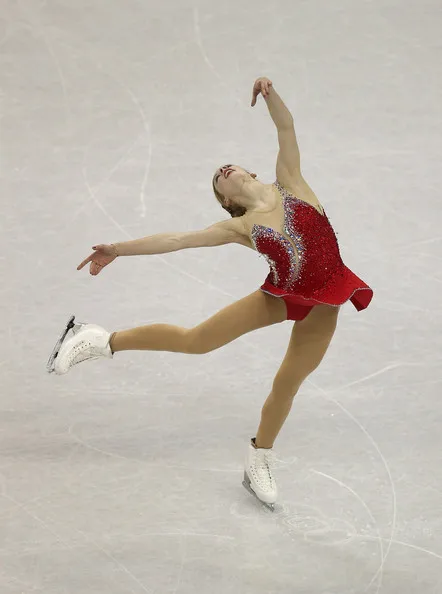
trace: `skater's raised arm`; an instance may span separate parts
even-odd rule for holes
[[[269,79],[262,77],[255,82],[253,90],[252,106],[256,105],[256,99],[259,94],[262,94],[266,102],[271,117],[277,129],[279,145],[279,152],[277,160],[276,171],[277,179],[284,185],[289,187],[298,181],[302,179],[300,168],[300,154],[295,131],[293,117],[289,110],[273,87],[272,83]]]
[[[189,232],[173,233],[163,233],[125,242],[107,245],[101,244],[93,247],[94,252],[78,266],[77,270],[81,270],[86,264],[90,263],[90,274],[95,275],[119,256],[150,255],[168,253],[188,248],[209,247],[223,245],[230,243],[236,243],[248,246],[248,240],[242,222],[237,218],[220,222],[202,230]]]

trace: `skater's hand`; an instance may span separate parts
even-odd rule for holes
[[[258,95],[261,93],[265,99],[269,94],[270,90],[272,86],[272,81],[265,77],[261,77],[256,80],[254,84],[253,91],[251,106],[255,106]]]
[[[90,275],[96,275],[100,273],[103,268],[115,260],[118,255],[116,249],[114,245],[109,245],[101,244],[93,247],[94,252],[80,264],[77,268],[77,270],[81,270],[86,264],[90,263]]]

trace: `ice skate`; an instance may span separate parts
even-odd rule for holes
[[[107,358],[112,358],[112,352],[109,345],[110,333],[97,325],[89,324],[76,324],[74,315],[69,320],[65,328],[57,342],[47,364],[47,371],[59,375],[65,374],[75,365],[83,361],[97,359],[102,357]],[[67,337],[70,331],[72,336]]]
[[[246,459],[244,474],[243,486],[266,507],[274,512],[274,506],[278,496],[276,484],[271,471],[271,466],[273,459],[273,450],[269,449],[254,448],[250,443]]]

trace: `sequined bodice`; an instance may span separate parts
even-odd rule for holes
[[[279,232],[272,228],[259,224],[254,224],[251,233],[252,239],[256,250],[265,257],[269,264],[271,270],[267,280],[277,288],[293,293],[311,293],[321,288],[329,277],[334,274],[339,267],[343,265],[340,255],[338,243],[332,227],[326,215],[321,213],[312,205],[295,197],[276,182],[275,186],[281,194],[284,214],[283,233]]]

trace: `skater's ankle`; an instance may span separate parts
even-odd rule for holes
[[[115,338],[117,333],[115,332],[113,332],[110,337],[109,340],[109,347],[113,355],[116,351],[115,352],[114,342],[114,338]]]
[[[272,449],[273,447],[273,443],[270,447],[267,443],[267,445],[261,444],[261,442],[257,443],[256,438],[252,438],[251,442],[252,446],[256,449]]]

